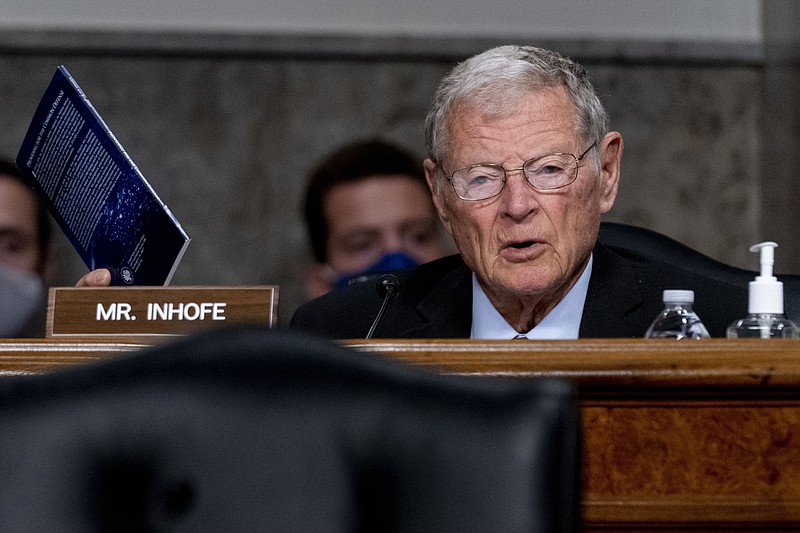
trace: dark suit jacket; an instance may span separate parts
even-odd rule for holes
[[[664,289],[690,289],[695,291],[695,310],[713,337],[724,337],[727,326],[747,314],[747,288],[707,278],[619,249],[612,249],[598,244],[594,250],[594,262],[580,327],[580,338],[641,338],[650,324],[663,308],[662,293]],[[377,338],[468,338],[471,330],[471,272],[456,254],[399,274],[401,286],[399,295],[389,306],[381,323],[373,336]],[[293,316],[290,327],[330,338],[343,339],[364,338],[383,303],[371,281],[336,291],[301,306]]]

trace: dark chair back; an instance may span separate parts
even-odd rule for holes
[[[628,250],[707,277],[747,288],[749,283],[759,274],[757,271],[738,268],[718,261],[671,238],[657,232],[644,228],[620,223],[602,222],[600,228],[598,241],[605,246],[623,250]],[[786,316],[800,325],[800,275],[792,274],[776,274],[777,278],[784,283],[784,303]],[[742,316],[746,315],[746,310],[742,310]]]
[[[580,486],[578,409],[570,384],[556,379],[512,379],[442,375],[373,354],[357,352],[328,342],[295,334],[245,329],[204,333],[118,359],[50,374],[0,378],[0,531],[87,532],[112,531],[239,532],[244,531],[311,532],[564,532],[577,530]]]

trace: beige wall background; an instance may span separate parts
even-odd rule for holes
[[[66,64],[125,148],[194,238],[172,284],[278,284],[281,288],[281,313],[284,324],[302,299],[302,272],[310,259],[299,211],[305,175],[320,157],[347,140],[380,134],[423,156],[421,124],[438,81],[457,61],[492,45],[511,42],[551,47],[575,58],[587,67],[626,144],[620,196],[608,219],[642,225],[667,234],[722,261],[753,269],[757,263],[747,246],[766,238],[779,241],[777,271],[800,272],[800,240],[794,230],[796,189],[800,187],[793,171],[798,131],[792,88],[793,26],[785,20],[799,20],[790,1],[722,0],[717,1],[501,2],[454,2],[440,7],[414,1],[385,3],[347,1],[245,2],[232,5],[197,1],[177,7],[156,2],[7,0],[0,15],[0,155],[14,157],[39,98],[58,64]],[[64,239],[57,245],[61,271],[55,283],[71,285],[86,269]]]
[[[0,22],[7,26],[25,26],[39,28],[178,30],[212,32],[276,32],[280,33],[379,36],[394,34],[412,36],[542,38],[616,38],[745,41],[761,41],[761,0],[605,0],[598,2],[582,0],[496,0],[491,3],[479,0],[457,0],[449,2],[431,2],[427,0],[396,0],[392,2],[368,0],[239,0],[223,3],[213,0],[186,0],[182,2],[161,2],[154,0],[4,0]]]

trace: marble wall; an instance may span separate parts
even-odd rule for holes
[[[0,118],[0,155],[14,157],[37,102],[58,63],[66,64],[125,148],[194,238],[172,284],[280,284],[282,319],[284,324],[303,297],[302,272],[310,257],[299,210],[304,177],[316,160],[344,141],[376,134],[398,142],[423,156],[421,124],[437,82],[459,58],[475,50],[459,45],[445,53],[401,54],[352,53],[228,52],[222,49],[181,53],[144,45],[131,50],[87,47],[62,48],[55,44],[30,48],[0,48],[0,93],[4,105]],[[762,204],[760,200],[759,137],[763,67],[749,55],[735,53],[721,59],[715,54],[696,53],[675,57],[667,51],[654,60],[643,54],[598,53],[590,47],[549,44],[572,55],[587,67],[610,112],[613,126],[626,138],[620,197],[608,219],[646,226],[669,235],[720,260],[753,269],[757,261],[746,249],[761,236]],[[63,239],[59,244],[61,271],[55,283],[71,285],[86,270]]]

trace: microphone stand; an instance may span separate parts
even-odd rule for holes
[[[383,274],[376,283],[376,290],[378,294],[383,300],[381,307],[366,336],[366,340],[371,339],[377,327],[381,321],[389,303],[398,295],[400,288],[400,283],[398,278],[392,274]]]

